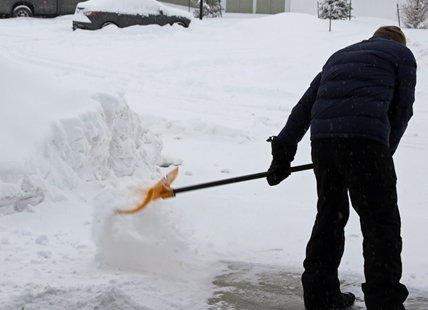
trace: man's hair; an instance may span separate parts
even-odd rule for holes
[[[382,34],[387,35],[390,39],[403,45],[406,46],[406,38],[404,34],[400,28],[396,26],[383,26],[376,30],[376,31],[373,36],[382,35]]]

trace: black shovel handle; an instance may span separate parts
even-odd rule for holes
[[[223,185],[240,182],[267,177],[271,172],[268,171],[264,172],[247,175],[211,182],[199,184],[191,186],[174,189],[173,188],[174,194],[189,191],[212,187]],[[297,166],[291,167],[290,171],[291,173],[300,171],[313,169],[313,163]]]

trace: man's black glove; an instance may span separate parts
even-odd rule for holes
[[[273,136],[266,141],[271,142],[272,154],[272,162],[268,171],[271,172],[267,177],[267,181],[270,186],[273,186],[278,184],[288,177],[290,174],[290,164],[294,159],[295,154],[297,150],[297,145],[295,146],[287,145],[279,143],[277,137]]]

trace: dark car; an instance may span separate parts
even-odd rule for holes
[[[0,17],[20,17],[43,16],[49,17],[70,14],[74,14],[76,6],[78,2],[83,1],[81,0],[13,0],[0,0]]]
[[[78,3],[74,14],[72,26],[73,30],[80,29],[96,30],[112,24],[120,28],[136,25],[145,25],[156,24],[160,26],[178,24],[187,28],[191,22],[192,16],[191,14],[181,10],[168,7],[154,0],[90,0],[84,2]]]

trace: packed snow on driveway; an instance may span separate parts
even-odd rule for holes
[[[188,29],[178,26],[135,26],[124,29],[110,27],[97,31],[71,31],[72,15],[50,19],[26,18],[0,20],[1,115],[0,128],[0,308],[6,310],[55,309],[145,309],[303,309],[300,280],[305,249],[315,216],[316,191],[313,173],[309,171],[295,173],[277,187],[269,187],[264,179],[178,194],[175,198],[153,201],[143,211],[130,215],[117,215],[114,210],[134,208],[143,198],[143,192],[178,165],[179,174],[172,187],[180,187],[265,171],[272,160],[267,137],[278,134],[289,113],[332,52],[342,47],[367,38],[380,26],[393,24],[397,21],[359,17],[350,21],[333,21],[332,32],[328,32],[328,22],[310,15],[291,13],[268,16],[225,13],[222,18],[194,20]],[[414,115],[395,156],[402,223],[404,272],[402,279],[410,291],[407,309],[426,309],[428,305],[428,242],[427,238],[428,204],[427,178],[428,132],[427,88],[428,38],[424,30],[403,29],[418,63],[418,80]],[[346,250],[339,273],[345,289],[357,295],[357,307],[365,309],[359,284],[363,281],[362,238],[356,213],[352,212],[346,232]],[[300,144],[294,165],[310,163],[310,143],[307,135]]]

